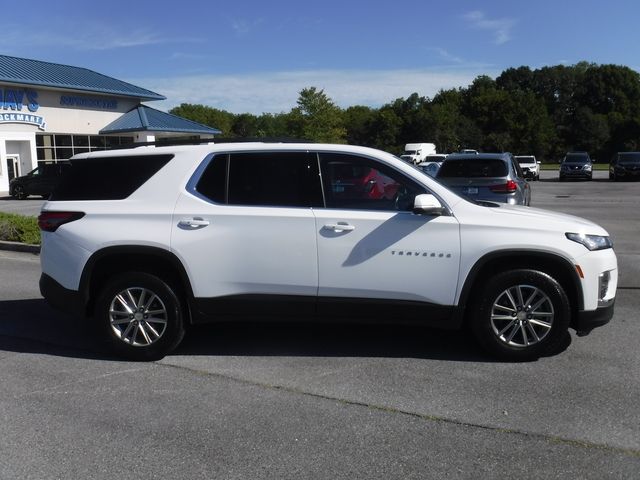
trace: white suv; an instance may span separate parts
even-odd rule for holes
[[[246,143],[171,147],[148,147],[77,155],[63,181],[43,207],[39,220],[42,232],[40,292],[51,305],[90,318],[117,353],[136,359],[159,359],[178,345],[188,325],[204,321],[255,320],[259,315],[280,321],[325,320],[430,324],[452,329],[468,325],[485,349],[504,359],[530,359],[557,351],[570,327],[583,335],[612,318],[618,275],[616,258],[607,232],[588,220],[547,211],[466,200],[392,155],[368,148],[339,145]]]

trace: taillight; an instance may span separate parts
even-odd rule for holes
[[[508,180],[505,184],[501,184],[492,186],[489,187],[490,190],[495,193],[512,193],[516,192],[518,187],[517,183],[512,180]]]
[[[53,232],[57,230],[57,228],[64,224],[80,219],[85,215],[83,212],[65,212],[43,211],[38,217],[38,226],[42,231]]]

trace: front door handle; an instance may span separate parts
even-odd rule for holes
[[[324,225],[324,228],[330,230],[337,232],[351,231],[355,230],[355,226],[349,224],[345,222],[339,222],[336,224],[328,224]]]
[[[179,227],[185,229],[195,229],[202,228],[208,226],[210,222],[200,217],[194,217],[192,218],[185,218],[180,220],[178,224]]]

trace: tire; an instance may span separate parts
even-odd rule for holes
[[[185,333],[182,308],[180,300],[171,286],[160,278],[150,274],[139,272],[129,272],[111,278],[102,289],[95,305],[95,325],[100,336],[117,355],[130,359],[148,361],[160,359],[177,347]]]
[[[20,184],[18,184],[14,186],[12,194],[14,198],[21,200],[27,199],[27,195],[24,186]]]
[[[567,296],[561,285],[552,277],[546,273],[534,270],[510,270],[498,274],[488,281],[480,290],[472,306],[475,317],[470,319],[472,330],[481,347],[502,360],[517,361],[533,360],[546,355],[550,355],[560,350],[567,337],[570,317],[570,308]]]

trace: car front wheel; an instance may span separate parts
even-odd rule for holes
[[[12,196],[17,199],[22,200],[26,199],[27,195],[25,189],[23,185],[18,184],[14,186]]]
[[[96,303],[95,314],[96,326],[100,335],[116,354],[134,360],[157,360],[169,353],[179,344],[185,333],[181,303],[174,289],[162,279],[150,274],[139,272],[131,272],[114,277],[104,286]]]
[[[502,359],[519,361],[530,360],[557,352],[567,336],[570,316],[569,300],[561,285],[552,277],[546,273],[534,270],[513,270],[500,273],[487,282],[477,296],[473,310],[477,315],[471,319],[472,329],[478,341],[486,350]]]

